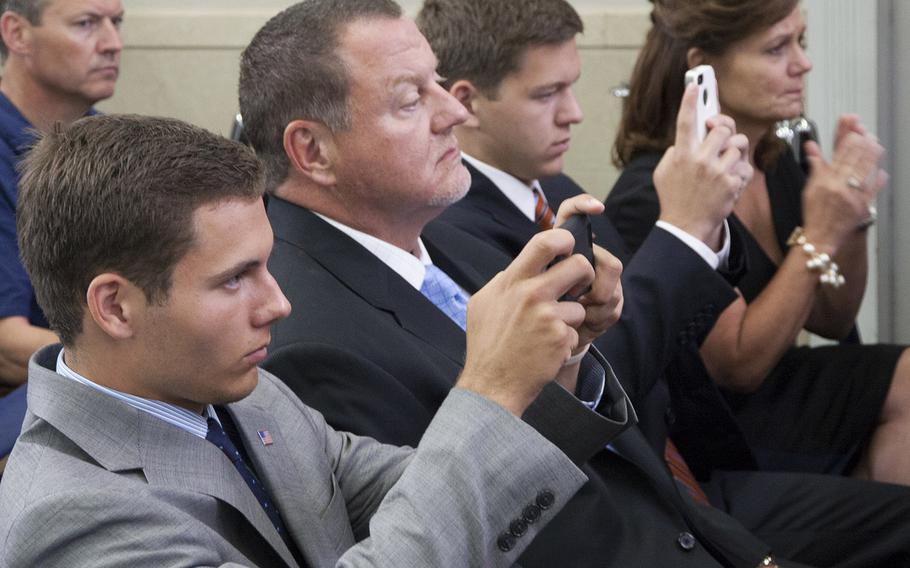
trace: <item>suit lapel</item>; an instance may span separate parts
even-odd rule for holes
[[[400,326],[416,338],[437,350],[459,365],[463,365],[465,344],[463,331],[418,291],[381,261],[355,241],[308,210],[279,199],[271,199],[269,206],[269,214],[276,232],[276,236],[303,250],[347,287],[374,307],[392,314]],[[470,288],[477,283],[464,275],[474,270],[463,268],[458,271]]]
[[[517,242],[527,243],[538,231],[537,225],[523,214],[502,192],[491,180],[466,161],[462,161],[471,174],[472,181],[470,190],[465,199],[469,200],[477,207],[487,213],[489,217],[495,220],[511,233]]]
[[[285,544],[242,477],[224,453],[211,443],[167,424],[156,418],[140,412],[139,445],[145,474],[149,484],[198,492],[212,496],[230,505],[239,511],[289,566],[297,566],[290,551]]]
[[[234,403],[225,408],[233,417],[249,457],[279,510],[291,538],[297,545],[309,566],[321,566],[334,562],[336,553],[332,538],[326,533],[325,524],[320,521],[320,511],[314,509],[313,504],[320,502],[315,498],[311,498],[309,494],[316,485],[326,482],[315,473],[303,470],[292,458],[290,449],[293,445],[283,438],[281,426],[271,412],[256,405],[247,403]],[[266,446],[259,437],[259,431],[268,431],[272,438],[272,443]],[[350,540],[353,544],[353,535]]]

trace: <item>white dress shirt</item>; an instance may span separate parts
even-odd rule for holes
[[[121,401],[136,409],[151,415],[202,439],[206,439],[208,428],[207,418],[211,417],[220,423],[212,405],[205,405],[205,416],[193,412],[184,408],[171,404],[136,396],[100,385],[72,370],[64,361],[64,349],[61,349],[56,362],[56,372],[62,376],[80,383]]]
[[[403,278],[418,291],[421,289],[426,273],[426,266],[433,263],[421,239],[418,236],[418,244],[420,252],[420,259],[411,253],[378,238],[358,230],[318,213],[314,212],[319,217],[353,239],[375,256],[392,270]],[[466,297],[470,296],[466,293]]]

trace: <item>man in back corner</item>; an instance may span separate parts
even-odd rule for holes
[[[0,389],[25,382],[28,358],[38,348],[57,341],[36,301],[31,284],[20,262],[15,230],[15,213],[18,181],[17,162],[33,140],[32,129],[47,133],[57,122],[67,124],[90,112],[95,103],[112,96],[119,71],[119,63],[122,46],[119,28],[124,15],[121,0],[6,0],[0,3],[1,56],[4,62],[0,91]],[[24,404],[8,411],[17,411],[20,424],[24,409]]]

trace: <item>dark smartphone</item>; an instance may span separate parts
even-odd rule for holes
[[[573,215],[564,223],[558,227],[567,230],[573,235],[575,242],[572,254],[581,254],[588,260],[592,267],[596,268],[595,259],[593,251],[593,236],[590,218],[588,215]],[[573,295],[567,294],[561,297],[559,301],[577,301],[577,299],[590,291],[590,286],[578,295]],[[567,257],[563,256],[557,256],[549,266],[552,266]]]
[[[812,141],[819,142],[818,132],[816,124],[811,120],[804,117],[800,117],[796,119],[782,121],[777,124],[775,132],[776,136],[788,144],[795,159],[805,174],[809,175],[810,166],[806,155],[804,146],[807,141]]]

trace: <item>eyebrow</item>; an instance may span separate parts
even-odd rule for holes
[[[780,33],[769,40],[768,39],[768,43],[776,43],[782,40],[788,40],[795,35],[798,37],[804,35],[808,29],[805,25],[800,28],[787,32]]]
[[[262,265],[262,261],[258,260],[248,260],[244,261],[241,261],[227,269],[222,271],[215,275],[209,278],[209,281],[213,283],[219,283],[233,276],[247,271],[251,269],[257,268]]]
[[[531,88],[531,93],[535,93],[552,89],[559,89],[572,86],[580,80],[581,76],[579,73],[579,76],[574,79],[570,81],[556,81]]]
[[[117,18],[121,18],[125,15],[125,10],[122,10],[114,14],[108,15],[94,9],[88,9],[75,13],[69,17],[75,18],[84,17],[102,18],[109,17],[112,19]]]
[[[402,84],[409,84],[420,85],[423,81],[422,77],[415,73],[408,73],[401,75],[397,76],[390,81],[392,87],[396,87]]]
[[[418,86],[425,84],[425,78],[424,74],[416,72],[408,72],[401,75],[399,75],[390,80],[390,86],[393,88],[397,87],[402,84],[412,84]],[[439,82],[442,78],[438,72],[438,60],[434,60],[433,71],[433,82]]]

